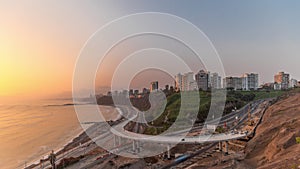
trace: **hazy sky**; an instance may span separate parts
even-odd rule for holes
[[[300,79],[300,73],[298,67],[300,52],[300,1],[290,1],[264,0],[248,1],[230,0],[216,1],[212,0],[202,1],[157,0],[145,1],[141,0],[113,1],[77,1],[73,0],[55,1],[41,1],[37,0],[25,1],[1,0],[0,6],[0,100],[21,99],[28,96],[33,97],[57,96],[71,91],[73,69],[80,50],[89,37],[99,28],[110,21],[125,15],[141,12],[163,12],[173,14],[186,19],[200,28],[210,39],[216,48],[222,60],[227,75],[240,75],[245,72],[256,72],[260,74],[260,82],[271,82],[275,73],[279,71],[285,71],[290,73],[293,78]]]

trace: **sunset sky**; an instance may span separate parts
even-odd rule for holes
[[[245,72],[256,72],[260,74],[260,82],[268,82],[273,80],[273,75],[279,71],[287,71],[293,78],[300,79],[298,64],[300,60],[300,9],[300,1],[294,0],[281,1],[273,0],[239,1],[235,0],[225,1],[197,1],[161,0],[145,1],[140,0],[116,1],[107,0],[103,1],[76,1],[72,0],[58,1],[41,1],[37,0],[25,1],[3,0],[0,3],[0,102],[28,99],[69,96],[72,88],[72,77],[75,63],[81,49],[90,36],[103,25],[122,16],[139,12],[159,12],[170,13],[186,19],[200,28],[210,39],[216,48],[223,62],[226,74],[238,76]],[[109,86],[107,75],[96,76],[100,82],[99,86]],[[137,80],[136,87],[145,85],[143,80]]]

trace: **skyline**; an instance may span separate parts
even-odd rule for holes
[[[9,100],[13,101],[18,100],[54,97],[61,95],[69,95],[72,88],[72,76],[77,57],[83,45],[90,36],[102,26],[112,20],[122,16],[140,12],[146,12],[153,11],[173,14],[188,20],[200,28],[211,40],[218,52],[224,65],[226,76],[241,76],[240,72],[255,72],[260,74],[260,83],[273,81],[275,72],[284,71],[290,73],[294,79],[300,79],[300,74],[297,68],[297,58],[299,58],[300,51],[298,47],[300,43],[300,25],[298,20],[300,12],[296,7],[300,5],[299,1],[253,1],[249,2],[229,1],[224,2],[210,1],[192,1],[188,3],[183,3],[179,1],[172,1],[172,7],[169,1],[160,2],[156,1],[139,1],[119,2],[104,1],[100,2],[94,1],[85,2],[75,1],[66,1],[62,2],[46,1],[42,2],[36,1],[32,3],[12,1],[1,1],[1,5],[0,52],[1,59],[0,64],[1,69],[0,76],[0,98],[2,102]],[[107,65],[107,75],[99,75],[97,81],[108,83],[110,69]],[[117,51],[113,54],[118,56],[126,53],[126,51]],[[144,81],[141,79],[133,85],[143,85]],[[103,83],[102,87],[109,86]]]
[[[174,78],[171,77],[169,78],[173,80],[173,82],[166,82],[166,78],[162,83],[159,81],[158,82],[157,80],[159,89],[164,89],[167,84],[170,87],[175,87],[176,85],[176,77],[177,75],[181,75],[182,76],[187,74],[188,73],[193,73],[193,80],[196,80],[195,77],[198,72],[180,72],[176,74]],[[119,90],[114,90],[122,92],[124,90],[137,90],[141,91],[145,88],[146,89],[150,89],[151,87],[152,82],[156,82],[156,80],[153,81],[149,80],[148,81],[143,83],[147,85],[138,86],[134,85],[134,82],[128,89],[123,88]],[[284,71],[280,71],[276,73],[275,73],[273,77],[273,80],[268,82],[262,82],[258,81],[258,86],[259,88],[264,85],[272,83],[276,83],[275,78],[275,76],[282,72],[288,74],[290,78],[288,79],[291,80],[295,80],[298,82],[300,82],[298,79],[292,78],[294,77],[290,74]],[[237,76],[231,76],[221,77],[221,82],[220,80],[221,86],[220,88],[224,88],[224,86],[223,82],[226,78],[233,77],[243,78],[245,74],[257,74],[260,79],[260,74],[256,72],[245,72]],[[105,90],[101,93],[96,93],[99,94],[106,94],[106,92],[113,92],[110,90],[109,89],[108,85]],[[217,75],[220,75],[216,72],[212,72],[206,71],[204,72],[209,72],[210,76],[212,77],[213,74],[217,73]],[[140,78],[142,77],[137,76],[133,79],[133,83],[135,79],[136,80],[137,77]],[[150,72],[151,74],[154,72]],[[200,69],[199,71],[201,71]],[[149,81],[149,83],[147,82]],[[211,83],[210,85],[212,85]]]

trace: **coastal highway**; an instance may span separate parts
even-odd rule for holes
[[[164,166],[160,169],[167,169],[178,165],[194,157],[199,155],[216,146],[218,144],[216,143],[210,143],[210,144],[191,154],[186,154],[172,161],[171,163]],[[260,119],[262,118],[264,110],[266,109],[269,104],[269,101],[273,100],[271,99],[265,99],[267,100],[262,100],[252,103],[253,107],[251,110],[251,114],[261,113],[260,114]],[[246,113],[241,113],[240,116],[241,118],[242,116],[241,120],[238,125],[232,127],[231,129],[233,129],[239,127],[245,119],[244,116],[248,114]],[[258,126],[259,122],[258,122],[255,127],[252,131],[251,133],[254,132],[256,127]],[[244,108],[246,107],[248,110],[248,106],[247,104]]]
[[[226,123],[227,126],[233,125],[237,120],[236,121],[236,117],[238,118],[239,122],[243,122],[243,121],[248,114],[247,114],[249,110],[250,107],[250,112],[251,114],[255,113],[258,107],[262,102],[266,101],[268,100],[257,100],[259,101],[254,101],[250,103],[249,103],[240,109],[239,110],[235,110],[232,112],[228,114],[210,121],[208,123],[207,121],[205,125],[204,124],[195,125],[191,130],[187,129],[188,130],[183,130],[172,133],[173,134],[177,134],[186,133],[187,131],[191,131],[190,132],[202,130],[204,126],[206,125],[219,123],[217,124],[220,124],[217,126],[222,126]],[[167,135],[169,135],[168,133]]]
[[[136,133],[125,130],[124,128],[129,122],[134,120],[134,119],[138,118],[138,121],[146,122],[143,114],[139,114],[137,109],[133,110],[127,107],[122,107],[122,109],[117,110],[122,114],[130,112],[136,112],[127,120],[123,121],[119,124],[115,125],[107,132],[103,133],[94,139],[94,141],[99,139],[109,142],[113,141],[113,137],[112,133],[117,136],[129,139],[130,140],[135,140],[147,142],[163,143],[170,144],[175,144],[180,143],[184,144],[199,143],[203,143],[207,142],[214,143],[221,141],[239,139],[248,135],[244,133],[232,134],[234,133],[223,133],[219,134],[207,135],[194,136],[190,137],[178,136],[179,133],[184,131],[179,131],[169,134],[165,136],[153,136],[141,134]],[[73,149],[57,156],[57,165],[63,158],[70,157],[77,157],[86,153],[96,148],[97,146],[92,140],[85,143],[80,146]],[[239,120],[238,124],[241,124],[242,120],[243,122],[247,116],[247,113],[249,109],[249,105],[246,105],[241,109],[237,111],[230,114],[224,116],[220,119],[215,119],[220,121],[220,125],[224,122],[229,123],[233,121],[236,121],[235,117],[238,116]],[[256,112],[261,111],[259,107],[262,103],[266,102],[266,100],[257,101],[252,103],[251,114]],[[202,129],[203,125],[201,126],[196,126],[191,130],[197,130]],[[49,167],[50,165],[48,161],[43,163],[43,167]],[[38,166],[34,168],[41,168]],[[214,124],[214,121],[210,122]]]
[[[136,111],[136,113],[131,117],[127,120],[111,128],[111,132],[115,135],[124,138],[132,140],[134,140],[146,142],[151,142],[167,144],[179,144],[177,143],[186,144],[195,143],[216,142],[232,140],[234,140],[242,138],[247,136],[251,133],[241,133],[241,132],[236,134],[232,133],[224,133],[209,135],[188,136],[186,137],[182,136],[178,136],[178,134],[176,133],[165,135],[160,135],[154,136],[142,134],[137,133],[125,130],[125,126],[131,121],[134,121],[134,119],[138,118],[140,119],[138,111],[136,109],[132,109],[129,111]],[[232,115],[227,115],[225,119],[221,120],[222,121],[226,121],[233,120],[238,113],[241,113],[241,117],[239,114],[240,119],[239,122],[240,123],[245,120],[247,116],[247,112],[248,106],[247,106],[243,108],[243,109]],[[257,110],[259,104],[263,103],[263,101],[260,101],[255,103],[251,112],[253,112]],[[126,108],[129,109],[131,108]],[[124,112],[119,112],[122,113]]]

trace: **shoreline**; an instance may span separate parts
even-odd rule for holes
[[[86,132],[83,127],[81,123],[78,129],[82,130],[76,134],[75,135],[70,137],[72,139],[68,139],[62,146],[59,146],[53,150],[57,157],[58,156],[62,154],[73,150],[77,148],[80,145],[75,145],[73,144],[77,144],[78,140],[80,141],[80,140],[88,138],[88,140],[83,142],[82,144],[84,144],[91,140],[90,139],[86,134]],[[26,169],[36,168],[36,167],[40,166],[41,162],[42,159],[44,163],[45,162],[48,161],[47,159],[50,153],[51,152],[48,152],[32,160],[27,164]],[[117,117],[109,120],[104,121],[102,121],[108,123],[106,122],[113,121],[113,122],[117,121],[122,118],[122,115],[120,114],[120,110],[114,106],[102,105],[98,105],[100,106],[109,107],[115,109],[118,113]],[[86,130],[90,129],[94,125],[90,125]],[[71,146],[73,148],[68,148]],[[19,167],[21,167],[20,165]]]
[[[81,135],[85,133],[85,131],[80,131],[80,132],[76,134],[77,135],[71,137],[71,139],[67,139],[70,141],[67,141],[67,142],[62,145],[64,146],[58,146],[58,147],[53,149],[54,153],[57,154],[65,149],[68,145],[73,143],[75,139],[80,137]],[[35,167],[40,165],[41,160],[43,160],[47,159],[50,153],[51,152],[48,152],[40,156],[43,158],[38,157],[35,159],[31,161],[33,162],[28,163],[27,167],[25,168],[31,168],[31,166]],[[80,129],[82,130],[82,128],[80,125]]]

